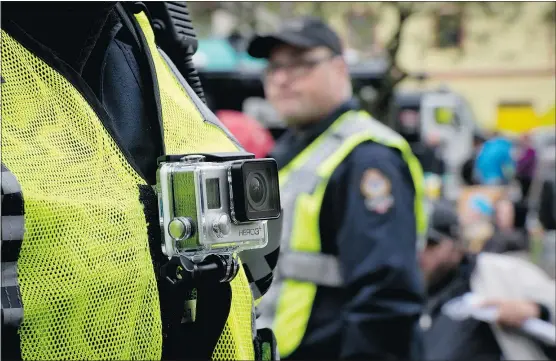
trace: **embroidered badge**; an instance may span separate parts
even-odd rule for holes
[[[394,204],[394,199],[391,193],[391,184],[389,179],[378,169],[368,169],[363,175],[361,183],[361,191],[365,199],[365,204],[368,210],[374,212],[381,214],[385,214]]]

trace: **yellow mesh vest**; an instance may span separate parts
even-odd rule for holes
[[[154,40],[154,34],[151,28],[147,17],[142,13],[136,17],[148,42],[156,69],[160,91],[166,149],[166,154],[181,154],[195,152],[212,152],[237,151],[236,147],[225,135],[222,130],[211,124],[203,121],[199,113],[157,50]],[[253,300],[249,285],[243,269],[242,269],[231,283],[232,289],[232,303],[229,317],[224,330],[214,351],[213,360],[250,360],[254,359],[252,328],[251,329]]]
[[[18,179],[23,190],[26,212],[26,229],[19,261],[19,278],[24,306],[24,321],[20,328],[22,359],[160,359],[162,340],[158,293],[149,251],[145,218],[139,198],[138,184],[146,184],[129,164],[86,100],[65,78],[2,31],[2,77],[7,81],[2,86],[2,160]],[[220,129],[204,122],[156,50],[153,55],[159,82],[167,153],[236,150]],[[233,296],[231,312],[225,329],[214,352],[213,359],[254,359],[251,329],[252,297],[243,269],[232,283]],[[155,46],[152,32],[145,16],[141,13],[138,17],[152,50]]]
[[[24,196],[26,229],[18,262],[19,279],[24,307],[24,319],[20,329],[22,358],[30,360],[160,359],[162,339],[158,292],[149,250],[145,217],[139,198],[138,184],[145,184],[129,165],[93,110],[82,96],[65,78],[2,31],[2,76],[6,81],[2,86],[2,160],[18,179]]]

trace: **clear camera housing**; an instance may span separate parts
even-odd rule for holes
[[[177,161],[162,161],[158,168],[156,191],[158,196],[160,224],[162,233],[162,250],[167,257],[182,256],[202,259],[209,254],[229,254],[248,249],[263,248],[268,242],[267,220],[278,218],[280,214],[280,204],[277,168],[274,159],[237,159],[226,161],[205,161],[207,157],[203,155],[189,155],[181,158]],[[208,158],[219,160],[228,158],[224,157]]]

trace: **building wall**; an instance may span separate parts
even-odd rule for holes
[[[542,22],[542,17],[546,12],[547,3],[530,3],[522,4],[522,12],[514,22],[510,23],[498,18],[490,18],[467,12],[464,22],[462,49],[438,49],[434,47],[435,20],[430,16],[423,16],[413,19],[406,29],[406,40],[400,52],[400,62],[408,71],[427,72],[431,78],[423,84],[409,81],[402,85],[406,88],[425,87],[432,88],[445,84],[466,97],[472,106],[481,124],[487,128],[493,128],[508,123],[508,112],[498,108],[504,102],[531,103],[532,111],[513,112],[523,125],[521,131],[527,128],[526,124],[537,125],[538,121],[535,117],[543,117],[554,105],[556,96],[554,27],[548,26]],[[484,33],[490,34],[484,41],[480,40]]]
[[[533,115],[528,115],[523,112],[515,115],[525,122],[534,123],[539,120],[530,117],[542,117],[554,107],[556,97],[554,24],[549,25],[542,20],[552,3],[522,3],[521,12],[511,23],[498,16],[487,17],[475,8],[469,7],[465,10],[463,21],[463,39],[459,48],[440,49],[435,46],[436,33],[436,17],[429,12],[423,12],[412,15],[405,25],[398,57],[400,65],[409,72],[422,72],[428,74],[428,80],[420,83],[409,80],[401,84],[401,88],[410,89],[420,88],[431,89],[444,85],[464,95],[472,106],[479,120],[485,127],[494,128],[504,115],[498,109],[499,104],[508,102],[531,103]],[[396,13],[386,10],[381,11],[381,18],[373,33],[379,47],[386,43],[397,26]],[[342,33],[347,24],[339,18],[335,18],[334,23]]]
[[[401,87],[408,89],[435,89],[442,85],[448,84],[450,88],[464,96],[469,102],[480,124],[484,127],[490,129],[497,128],[497,124],[507,124],[508,115],[500,104],[502,102],[514,102],[519,103],[530,102],[532,110],[514,114],[523,122],[523,126],[519,127],[511,126],[517,130],[526,130],[547,121],[543,117],[554,108],[555,95],[554,84],[555,80],[553,76],[527,76],[502,78],[484,77],[464,77],[449,79],[443,79],[433,78],[421,84],[414,81],[404,82]]]

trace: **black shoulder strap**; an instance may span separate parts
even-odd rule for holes
[[[198,43],[188,8],[186,2],[145,2],[144,5],[148,10],[152,23],[157,43],[161,48],[170,58],[191,87],[202,101],[206,103],[201,83],[196,69],[193,63],[192,57],[197,50]]]

